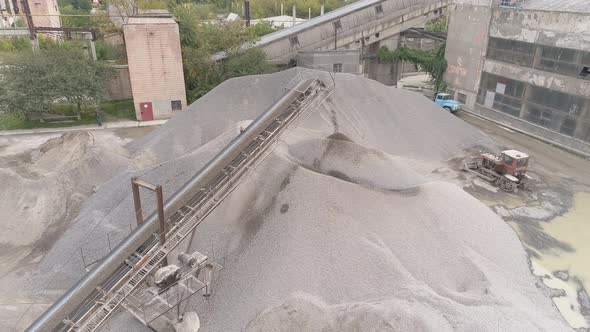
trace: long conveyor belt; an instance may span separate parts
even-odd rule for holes
[[[162,260],[196,228],[233,190],[247,174],[261,162],[277,143],[280,135],[297,121],[311,113],[329,94],[332,89],[325,86],[321,80],[309,79],[300,82],[269,109],[260,116],[226,147],[200,170],[196,175],[166,201],[165,212],[168,228],[165,243],[160,244],[156,235],[157,219],[154,213],[140,226],[136,229],[91,271],[29,327],[27,331],[95,331],[144,280],[161,264]]]

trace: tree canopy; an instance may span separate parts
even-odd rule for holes
[[[197,99],[225,80],[234,77],[271,72],[275,70],[274,66],[267,63],[265,55],[261,50],[254,48],[243,50],[241,46],[253,42],[263,33],[275,30],[269,25],[264,24],[259,27],[254,26],[246,28],[239,22],[228,22],[221,24],[198,24],[190,15],[183,20],[179,14],[179,23],[181,34],[181,41],[186,91],[189,103]],[[227,52],[228,56],[226,60],[219,62],[212,60],[213,55],[221,51]]]
[[[19,52],[3,58],[3,62],[0,66],[0,84],[3,90],[0,96],[0,113],[17,113],[40,112],[49,111],[55,103],[66,102],[78,105],[78,110],[84,106],[95,106],[102,100],[106,93],[107,83],[110,76],[109,69],[99,62],[94,62],[87,59],[79,48],[67,47],[54,47],[47,49],[42,49],[35,52]]]
[[[447,31],[448,23],[448,19],[446,16],[442,16],[437,19],[429,22],[425,24],[425,30],[429,32],[445,32]]]
[[[445,84],[443,77],[447,67],[447,62],[445,58],[445,47],[444,43],[441,47],[435,50],[425,50],[405,48],[401,48],[391,51],[385,47],[381,47],[378,51],[377,55],[380,62],[385,63],[392,63],[398,61],[407,61],[412,63],[417,66],[422,70],[430,74],[434,87],[437,91],[441,91],[445,89]]]

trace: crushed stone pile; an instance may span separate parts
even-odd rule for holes
[[[201,251],[225,267],[216,280],[212,296],[207,300],[195,295],[186,310],[197,312],[203,331],[408,330],[569,330],[548,298],[542,294],[529,270],[526,254],[513,230],[484,205],[453,184],[436,181],[424,165],[443,164],[474,147],[493,149],[494,144],[487,136],[444,111],[421,95],[385,86],[362,77],[344,74],[336,76],[336,92],[297,128],[284,137],[284,142],[199,227],[193,243],[182,243],[177,251]],[[331,79],[327,74],[310,70],[292,69],[276,74],[237,78],[225,82],[164,125],[128,147],[143,169],[125,170],[106,183],[85,204],[78,218],[47,254],[33,279],[39,293],[61,294],[85,273],[78,255],[78,245],[106,241],[105,234],[134,223],[133,207],[129,179],[132,175],[162,185],[167,198],[256,117],[280,97],[285,85],[300,77],[321,76],[325,81]],[[120,326],[138,327],[129,315],[118,315]],[[142,196],[145,212],[154,209],[153,196]]]
[[[128,151],[115,144],[111,145],[106,142],[97,142],[93,134],[85,132],[70,132],[59,137],[51,139],[32,151],[0,158],[0,181],[4,189],[0,192],[0,218],[3,222],[4,231],[0,235],[0,242],[12,246],[42,245],[49,249],[50,243],[41,244],[39,243],[47,226],[62,220],[72,218],[76,216],[82,203],[94,192],[95,186],[109,179],[128,164]]]

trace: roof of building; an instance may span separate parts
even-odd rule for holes
[[[137,16],[135,17],[129,17],[127,23],[126,22],[127,25],[140,24],[176,24],[176,21],[171,17],[155,17],[141,16]]]
[[[555,11],[564,12],[573,12],[590,13],[590,1],[586,0],[525,0],[523,6],[524,9],[539,10]]]
[[[271,22],[272,25],[276,27],[281,27],[288,28],[293,26],[293,17],[291,16],[284,15],[280,16],[277,16],[258,19],[251,20],[251,24],[254,25],[261,21],[264,21]],[[306,19],[296,18],[295,20],[295,24],[299,24],[306,21]]]
[[[503,153],[508,156],[517,159],[526,158],[530,157],[528,155],[519,151],[515,150],[506,150],[501,153]]]

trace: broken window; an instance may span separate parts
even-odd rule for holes
[[[542,109],[536,106],[529,105],[529,110],[526,119],[531,122],[547,128],[549,129],[552,117],[552,114],[550,110]]]
[[[334,64],[333,65],[333,72],[342,72],[342,63],[336,63]]]
[[[465,104],[466,102],[466,95],[462,93],[458,93],[457,96],[457,102],[458,100],[461,104]]]
[[[455,94],[455,91],[451,89],[447,89],[447,93],[454,98]]]
[[[171,105],[172,111],[181,110],[182,110],[182,104],[180,100],[173,100],[172,102],[171,100]]]
[[[490,37],[489,40],[487,56],[488,58],[504,62],[516,64],[521,66],[532,67],[535,53],[535,46],[532,44],[519,41]]]
[[[378,14],[378,15],[383,13],[383,9],[381,4],[378,5],[375,6],[375,8],[374,6],[376,14]]]
[[[528,97],[527,101],[548,107],[552,109],[576,116],[580,115],[582,112],[582,108],[585,103],[584,98],[560,92],[536,86],[530,86],[531,92]]]
[[[541,53],[536,65],[535,68],[541,70],[579,78],[586,78],[590,73],[588,69],[590,66],[590,52],[563,48],[544,46],[539,46],[541,49]]]
[[[573,136],[576,128],[577,123],[575,119],[567,118],[562,123],[560,129],[560,133],[570,136]]]
[[[299,41],[297,36],[291,36],[289,39],[291,47],[299,48],[298,47],[300,46]]]

